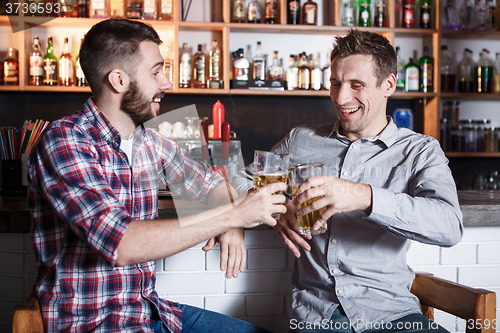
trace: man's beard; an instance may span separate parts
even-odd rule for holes
[[[134,123],[135,126],[137,127],[141,125],[147,121],[155,117],[152,110],[151,105],[153,99],[157,97],[161,98],[164,96],[164,92],[160,92],[150,99],[149,99],[142,94],[139,88],[137,81],[133,79],[130,83],[129,89],[124,95],[121,102],[121,108],[130,118]]]

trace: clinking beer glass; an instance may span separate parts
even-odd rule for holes
[[[298,187],[310,177],[321,176],[323,175],[323,163],[318,162],[316,163],[297,164],[288,168],[288,181],[292,199],[295,199]],[[326,206],[302,216],[297,216],[298,225],[300,234],[307,235],[312,235],[324,233],[328,227],[326,221],[318,230],[313,230],[313,225],[326,209]],[[322,197],[314,197],[299,205],[298,210],[310,204],[314,201],[319,199]]]
[[[255,150],[254,155],[254,161],[252,165],[252,169],[254,186],[257,188],[261,187],[270,183],[279,182],[286,182],[287,170],[290,160],[290,155],[286,154],[276,153],[267,151]],[[272,216],[277,219],[280,217],[277,213]]]

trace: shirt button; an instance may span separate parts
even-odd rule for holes
[[[336,243],[336,239],[331,239],[331,243],[334,244]]]
[[[346,176],[348,175],[348,172],[344,171],[342,171],[341,175],[345,177]]]
[[[355,150],[359,147],[358,146],[354,144],[351,146],[353,150]]]
[[[148,317],[145,315],[144,314],[142,318],[145,320],[147,320]]]
[[[340,296],[344,295],[343,294],[343,290],[341,289],[337,289],[337,294]]]
[[[331,270],[333,271],[331,271],[333,275],[336,275],[340,272],[339,269],[335,268],[333,269]]]

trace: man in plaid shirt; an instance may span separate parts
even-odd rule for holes
[[[29,196],[33,222],[32,227],[34,246],[38,261],[39,275],[35,288],[41,307],[46,332],[182,332],[257,332],[261,330],[250,324],[227,316],[161,299],[155,289],[155,261],[181,251],[208,239],[204,250],[212,249],[216,236],[221,245],[221,267],[227,275],[236,277],[245,265],[245,251],[242,228],[250,228],[265,223],[272,226],[276,224],[272,214],[285,212],[285,196],[273,193],[286,190],[284,183],[276,183],[260,189],[231,205],[227,204],[183,219],[157,220],[159,183],[166,184],[174,193],[212,205],[227,197],[227,187],[222,178],[204,165],[193,160],[173,142],[140,125],[159,114],[159,102],[171,85],[162,70],[163,60],[158,46],[161,42],[155,30],[141,22],[116,19],[99,22],[87,33],[80,50],[80,62],[93,94],[81,111],[53,123],[40,140],[30,157],[29,166],[30,189]]]

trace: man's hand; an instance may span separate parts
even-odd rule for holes
[[[297,215],[303,215],[321,208],[326,207],[325,211],[315,223],[312,229],[316,230],[320,228],[322,224],[332,216],[337,213],[359,210],[365,211],[365,213],[370,214],[372,205],[372,191],[369,185],[357,183],[330,176],[319,176],[310,178],[300,185],[297,191],[297,195],[293,203],[297,207],[304,202],[312,198],[321,197],[320,199],[314,201],[310,204],[297,211]]]
[[[228,231],[218,236],[218,237],[209,239],[207,243],[203,248],[204,251],[208,251],[213,248],[217,241],[220,243],[220,271],[226,271],[226,278],[238,277],[238,274],[244,270],[246,265],[246,250],[244,242],[244,230],[241,228],[236,228]]]
[[[292,201],[287,200],[286,207],[287,205],[287,211],[285,214],[281,214],[279,220],[274,228],[277,233],[283,241],[297,258],[301,257],[300,256],[300,251],[297,245],[301,246],[305,250],[309,252],[311,248],[309,244],[304,238],[311,239],[311,236],[302,236],[298,231],[298,224],[297,220],[295,216],[295,207]]]

